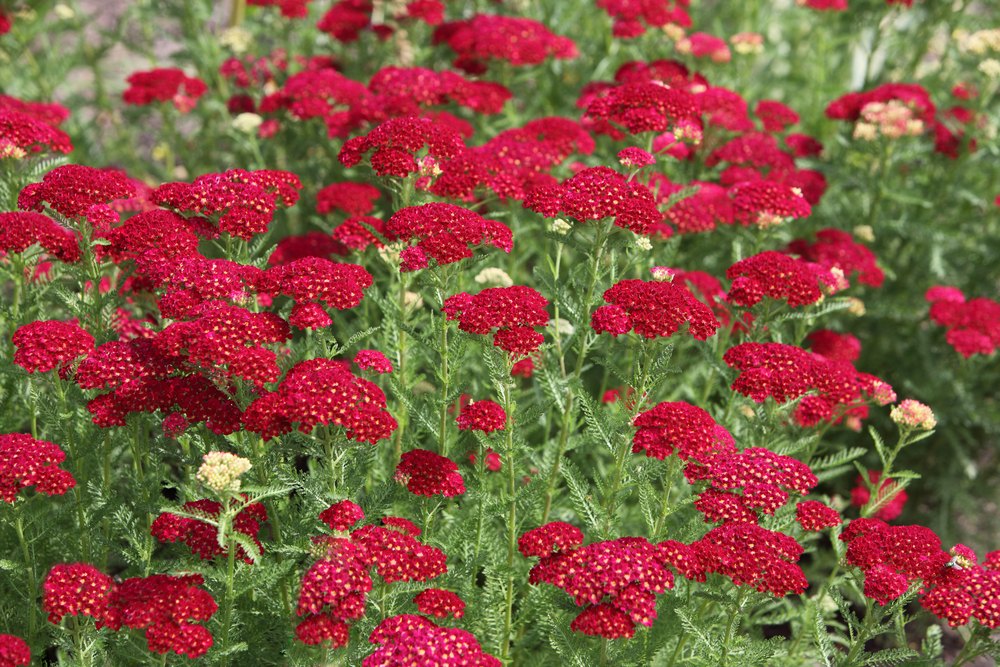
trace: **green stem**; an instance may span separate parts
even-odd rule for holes
[[[514,598],[515,580],[514,565],[517,548],[516,511],[516,471],[513,435],[515,405],[512,399],[513,384],[510,380],[509,365],[509,358],[505,366],[507,371],[501,380],[503,391],[504,408],[507,415],[505,452],[504,456],[508,474],[507,478],[509,502],[508,527],[508,555],[507,559],[508,577],[506,595],[504,630],[501,648],[501,660],[507,665],[510,656],[513,602]]]
[[[568,441],[571,426],[574,404],[573,384],[580,378],[588,349],[588,334],[582,331],[579,335],[579,349],[571,383],[567,388],[556,457],[546,485],[545,503],[541,523],[546,523],[550,515],[554,495],[559,477],[561,463]],[[604,254],[604,246],[611,229],[612,221],[598,222],[595,234],[594,252],[590,266],[588,283],[581,309],[589,314],[590,308],[599,274],[600,265]],[[565,365],[560,351],[560,360],[564,378],[566,380]],[[558,303],[556,314],[558,318]]]
[[[30,548],[24,534],[22,509],[23,503],[15,507],[15,526],[24,561],[27,578],[28,602],[28,634],[27,643],[33,647],[36,633],[36,598],[38,593],[37,581],[34,568],[35,564],[31,556]]]
[[[870,628],[878,624],[872,622],[874,611],[872,598],[865,598],[866,610],[864,621],[862,626],[850,649],[843,667],[851,667],[855,660],[864,649],[869,638]]]
[[[448,321],[442,312],[441,317],[441,329],[440,342],[442,397],[440,412],[439,454],[447,458],[448,444],[448,414],[449,402],[448,398],[449,388]]]
[[[681,461],[679,457],[675,455],[671,455],[669,460],[667,474],[664,479],[664,488],[660,511],[655,524],[652,535],[655,540],[659,540],[661,536],[667,516],[669,515],[669,501],[674,484],[674,478],[680,465]]]
[[[233,0],[232,9],[229,22],[229,27],[236,27],[242,24],[245,17],[246,9],[246,0]]]
[[[235,600],[234,599],[235,560],[236,550],[236,541],[230,537],[228,550],[227,563],[226,594],[226,606],[224,611],[222,644],[221,647],[224,651],[230,649],[230,639],[232,620],[232,614]],[[226,655],[223,664],[228,666],[230,657]]]
[[[720,665],[724,667],[729,664],[728,661],[732,639],[741,616],[748,592],[747,588],[741,588],[738,594],[735,606],[728,622]]]

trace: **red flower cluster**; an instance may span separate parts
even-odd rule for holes
[[[668,282],[627,279],[619,282],[604,292],[603,298],[608,305],[602,306],[592,314],[591,325],[596,333],[610,333],[614,336],[633,332],[647,338],[668,337],[673,336],[683,324],[688,323],[691,336],[698,340],[705,340],[715,334],[721,325],[709,307],[694,297],[688,289],[679,281]]]
[[[681,27],[691,27],[691,18],[684,9],[688,4],[689,0],[639,0],[597,0],[597,6],[605,11],[614,21],[612,32],[614,36],[627,39],[637,37],[645,33],[648,27],[662,28],[668,24],[675,24]]]
[[[860,283],[880,288],[884,280],[884,273],[878,266],[874,253],[863,245],[856,243],[848,233],[837,229],[827,228],[816,233],[816,240],[811,243],[801,239],[792,241],[786,251],[800,256],[804,259],[817,264],[829,270],[836,268],[841,270],[848,279],[856,276]]]
[[[187,76],[180,68],[159,68],[148,71],[138,71],[131,74],[126,80],[129,86],[123,93],[122,98],[125,103],[131,105],[148,105],[156,101],[164,102],[169,101],[183,114],[192,110],[201,96],[207,91],[207,86],[201,79]]]
[[[288,372],[276,391],[265,393],[248,407],[244,414],[245,427],[267,439],[289,432],[295,422],[302,433],[310,433],[317,425],[333,425],[345,427],[347,437],[357,441],[375,443],[390,436],[398,425],[394,418],[385,410],[386,398],[381,389],[370,381],[354,376],[345,363],[327,359],[313,359],[298,363]]]
[[[5,109],[0,103],[0,159],[25,157],[29,153],[37,153],[49,151],[67,154],[73,150],[71,138],[54,124],[47,122],[32,115],[11,109]]]
[[[704,481],[709,483],[709,487],[701,493],[694,506],[705,515],[705,521],[711,523],[756,523],[758,519],[757,511],[771,515],[788,501],[790,491],[806,496],[819,481],[807,465],[793,458],[775,453],[763,448],[749,448],[742,451],[718,455],[703,462],[691,461],[685,469],[685,475],[690,483]],[[743,489],[740,496],[732,492],[737,489]]]
[[[672,205],[666,212],[665,217],[676,229],[679,233],[700,233],[714,230],[718,224],[731,224],[735,221],[733,205],[726,188],[714,183],[695,181],[685,184],[674,184],[655,174],[653,181],[657,187],[656,197],[660,203],[666,203],[671,196],[688,187],[696,187],[697,191]]]
[[[425,68],[413,67],[406,68],[391,66],[381,69],[373,75],[368,87],[370,93],[351,109],[353,113],[371,122],[380,122],[391,116],[421,115],[423,108],[443,105],[450,102],[483,114],[498,114],[512,94],[506,87],[494,82],[469,80],[452,71],[436,72]]]
[[[469,632],[456,628],[441,628],[425,617],[413,615],[400,615],[385,619],[375,628],[369,638],[370,642],[380,647],[362,661],[362,667],[392,667],[403,664],[414,667],[501,667],[501,662],[493,656],[484,652],[477,639]]]
[[[349,638],[348,621],[355,621],[363,616],[368,592],[372,590],[372,581],[368,571],[370,566],[365,557],[365,549],[348,539],[335,538],[324,541],[325,557],[313,564],[303,577],[298,601],[297,615],[307,617],[296,627],[296,635],[304,644],[313,645],[329,640],[333,648],[345,645]]]
[[[53,210],[68,218],[84,218],[101,232],[118,220],[118,215],[107,205],[113,201],[132,197],[135,193],[135,188],[131,180],[121,172],[109,169],[98,169],[81,165],[66,165],[50,170],[40,183],[33,183],[23,188],[18,197],[18,209],[42,212],[45,204]]]
[[[978,564],[975,554],[971,549],[963,545],[957,545],[950,550],[951,559],[942,566],[933,570],[925,580],[926,591],[920,601],[922,606],[939,618],[946,619],[951,626],[966,625],[973,617],[989,629],[1000,627],[1000,565],[997,560],[1000,552],[995,551],[987,554],[983,564]],[[945,560],[942,555],[938,560]]]
[[[445,23],[436,28],[433,37],[433,44],[445,43],[456,52],[455,67],[474,74],[484,73],[490,60],[504,60],[515,66],[533,65],[542,63],[546,58],[571,59],[579,55],[576,46],[569,38],[553,34],[542,24],[526,18],[495,15],[476,14],[470,19]]]
[[[487,244],[509,253],[513,246],[512,231],[500,221],[486,219],[475,212],[459,206],[445,203],[431,203],[425,205],[403,208],[395,212],[386,223],[386,230],[393,238],[416,243],[401,251],[401,271],[406,272],[427,268],[431,258],[439,265],[454,263],[473,256],[470,246]]]
[[[320,66],[300,72],[288,77],[281,89],[265,97],[261,101],[259,110],[263,113],[272,113],[284,108],[295,118],[302,120],[313,118],[320,118],[326,123],[330,137],[341,137],[346,135],[349,128],[347,107],[366,94],[364,85],[348,78],[329,66]]]
[[[290,172],[271,170],[248,171],[235,168],[226,172],[199,176],[191,183],[176,182],[163,184],[154,190],[152,197],[156,204],[181,212],[192,213],[209,218],[218,225],[218,230],[246,240],[266,232],[278,206],[290,207],[297,202],[302,184],[298,176]]]
[[[847,563],[860,569],[866,574],[865,594],[883,605],[899,597],[913,581],[927,578],[943,566],[948,557],[941,549],[940,539],[929,529],[922,526],[891,526],[878,519],[861,518],[851,521],[839,538],[848,544],[846,555]],[[867,574],[875,569],[872,583],[867,583]]]
[[[796,520],[806,531],[819,531],[825,528],[839,525],[843,522],[840,514],[833,508],[819,501],[810,500],[797,503],[796,508]]]
[[[360,506],[353,502],[345,499],[330,506],[319,515],[319,519],[333,530],[342,532],[347,531],[352,527],[365,518],[363,510]]]
[[[853,362],[859,358],[861,351],[860,341],[854,336],[850,334],[842,334],[831,330],[822,329],[813,331],[805,337],[810,346],[811,351],[829,359]]]
[[[8,212],[0,214],[0,252],[9,253],[21,253],[31,246],[37,244],[47,253],[63,262],[70,263],[78,262],[81,257],[79,242],[75,234],[47,216],[34,212]]]
[[[506,428],[507,416],[502,406],[495,402],[488,400],[480,400],[478,401],[470,402],[462,407],[456,420],[459,430],[473,430],[487,433]]]
[[[251,6],[279,6],[281,15],[287,18],[306,18],[308,15],[308,4],[313,0],[247,0],[247,4]]]
[[[662,460],[675,452],[683,460],[705,462],[716,456],[736,452],[735,442],[731,434],[714,420],[709,413],[698,407],[685,402],[662,402],[638,415],[633,422],[636,432],[633,438],[633,453],[645,452],[646,456]]]
[[[530,191],[524,201],[524,206],[548,217],[553,217],[561,213],[580,221],[595,221],[613,217],[616,226],[630,230],[637,234],[646,234],[650,228],[662,221],[662,215],[657,208],[652,192],[645,186],[635,181],[627,180],[625,176],[608,167],[595,167],[582,170],[559,185],[541,186]]]
[[[351,167],[360,163],[364,155],[371,151],[369,160],[372,170],[379,176],[394,176],[405,178],[421,169],[414,156],[426,146],[428,155],[439,161],[448,160],[461,152],[465,146],[459,133],[443,124],[428,118],[409,116],[390,119],[377,126],[367,134],[349,139],[342,147],[338,157],[343,166]]]
[[[88,564],[80,563],[58,564],[52,567],[43,583],[42,607],[51,623],[59,624],[64,616],[89,616],[102,624],[107,615],[109,599],[115,582],[110,577]]]
[[[744,225],[756,225],[760,227],[767,227],[785,220],[808,217],[811,213],[811,207],[808,201],[791,186],[782,183],[758,180],[744,182],[733,186],[730,190],[736,218]]]
[[[415,449],[403,454],[394,475],[397,482],[404,484],[412,494],[425,496],[442,495],[446,498],[465,493],[464,480],[458,472],[458,465],[449,459],[427,450]]]
[[[227,553],[226,548],[219,544],[219,529],[210,523],[189,517],[183,517],[170,513],[162,513],[152,524],[150,533],[162,542],[182,542],[190,548],[193,554],[205,561]],[[263,546],[258,538],[262,522],[267,521],[267,511],[262,503],[253,503],[248,505],[237,514],[233,520],[232,529],[253,541],[257,545],[258,553],[252,555],[246,552],[243,546],[237,546],[236,557],[249,564],[254,562],[256,556],[263,552]],[[217,519],[222,511],[222,504],[208,499],[186,502],[182,508],[185,513],[203,517],[208,520]],[[240,502],[234,499],[233,503]]]
[[[836,275],[816,264],[793,258],[775,251],[766,251],[734,263],[727,271],[726,276],[733,281],[727,297],[728,302],[745,307],[753,307],[766,296],[776,300],[786,300],[790,307],[798,307],[816,303],[824,297],[822,286],[829,292],[841,288]]]
[[[77,484],[71,473],[58,467],[66,458],[62,448],[50,442],[36,439],[27,434],[14,433],[0,435],[0,500],[13,504],[19,492],[24,489],[33,486],[37,492],[51,496],[64,494]]]
[[[199,574],[176,576],[155,574],[144,578],[130,578],[115,586],[111,594],[105,624],[116,632],[123,626],[133,629],[144,629],[149,650],[161,654],[172,652],[194,659],[203,655],[213,646],[213,638],[207,627],[198,623],[208,621],[219,608],[209,592],[199,587],[205,582]]]
[[[366,561],[370,566],[374,566],[377,573],[387,583],[415,581],[425,581],[442,575],[447,572],[446,555],[438,548],[418,542],[411,532],[391,528],[370,525],[354,530],[351,535],[352,541],[366,549]]]
[[[13,334],[12,341],[17,348],[13,356],[14,363],[22,367],[30,373],[51,371],[57,369],[62,373],[72,361],[93,351],[95,342],[93,337],[75,322],[66,322],[55,320],[40,320],[23,325]]]
[[[619,85],[592,99],[586,109],[585,120],[589,122],[597,133],[610,135],[615,139],[622,139],[624,135],[617,127],[623,127],[632,135],[650,132],[662,133],[674,129],[679,123],[700,124],[700,109],[697,98],[687,91],[655,82],[643,81]]]
[[[859,120],[863,108],[872,103],[886,103],[897,100],[913,110],[916,115],[928,125],[933,124],[936,109],[926,89],[918,84],[896,83],[886,83],[868,91],[847,93],[831,102],[827,107],[825,113],[828,118],[853,122]]]
[[[537,528],[522,535],[518,545],[523,556],[540,556],[540,560],[531,570],[529,580],[531,584],[548,583],[563,590],[572,597],[577,605],[585,608],[571,624],[571,630],[612,639],[633,636],[636,624],[651,626],[656,617],[656,596],[673,587],[673,573],[665,567],[666,561],[659,549],[643,538],[629,537],[594,543],[581,547],[582,533],[558,522]]]
[[[928,290],[925,297],[930,304],[930,317],[933,322],[947,328],[946,341],[965,358],[978,354],[988,355],[993,353],[1000,344],[1000,303],[984,297],[967,299],[961,291],[953,287],[936,286]]]
[[[267,269],[261,278],[260,284],[264,291],[274,294],[288,295],[295,303],[289,320],[292,325],[301,328],[321,328],[333,323],[323,306],[340,310],[354,308],[360,304],[365,290],[373,284],[373,276],[360,265],[337,263],[318,257],[303,257]]]
[[[455,592],[434,588],[430,588],[420,592],[414,597],[413,601],[417,606],[420,613],[439,618],[445,618],[449,615],[459,620],[464,615],[465,603]]]
[[[512,357],[524,357],[538,349],[545,338],[533,328],[546,325],[548,321],[548,314],[545,308],[549,302],[533,288],[523,286],[487,288],[475,295],[460,293],[446,299],[442,309],[448,320],[459,320],[459,328],[463,331],[474,334],[485,335],[496,329],[494,336],[494,345],[510,353]]]
[[[316,196],[316,207],[318,213],[325,214],[335,211],[342,211],[351,216],[364,216],[370,213],[374,208],[374,201],[382,195],[376,187],[365,183],[342,182],[328,185],[321,189]]]
[[[17,636],[5,634],[0,634],[0,667],[17,667],[28,666],[31,661],[31,657],[30,648],[24,640]],[[0,23],[3,19],[3,15],[0,12]],[[0,33],[5,32],[0,29]]]
[[[354,364],[363,370],[372,370],[380,374],[384,374],[393,372],[393,366],[390,360],[382,353],[376,350],[360,350],[354,357]]]
[[[326,32],[339,41],[344,42],[352,42],[357,40],[362,30],[370,29],[383,38],[393,33],[393,28],[384,24],[372,24],[372,16],[374,5],[373,0],[337,0],[321,19],[317,26],[319,30]],[[441,0],[404,0],[396,5],[400,11],[392,17],[396,22],[410,19],[424,22],[430,25],[438,25],[443,17],[444,7]]]

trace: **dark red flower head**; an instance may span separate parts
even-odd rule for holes
[[[364,155],[370,152],[370,166],[377,175],[405,178],[420,169],[415,157],[426,146],[428,155],[439,161],[445,161],[457,155],[466,147],[459,133],[441,123],[427,118],[410,116],[389,119],[371,130],[368,134],[350,139],[340,149],[339,160],[344,166],[351,167],[360,163]]]
[[[606,332],[616,336],[632,331],[647,338],[671,337],[687,322],[691,336],[698,340],[705,340],[713,335],[721,326],[709,307],[694,297],[680,281],[664,282],[629,279],[620,281],[606,291],[603,298],[608,305],[598,308],[592,315],[591,326],[598,333]]]
[[[441,495],[447,497],[464,494],[465,490],[464,481],[459,473],[457,464],[447,458],[427,450],[417,449],[403,454],[395,472],[395,480],[404,484],[411,493],[426,496]]]
[[[401,271],[405,272],[427,268],[431,258],[440,266],[473,257],[471,246],[490,245],[509,253],[513,246],[512,232],[506,225],[495,220],[486,219],[474,211],[448,203],[431,203],[425,205],[402,208],[394,213],[386,223],[386,230],[393,238],[416,243],[404,249],[401,254]]]
[[[71,473],[58,467],[65,459],[65,454],[59,446],[47,441],[37,440],[27,434],[10,434],[0,435],[0,500],[10,503],[14,503],[19,492],[28,487],[34,486],[36,491],[50,496],[63,495],[77,483]]]
[[[549,315],[545,309],[549,302],[533,288],[522,286],[487,288],[475,296],[462,292],[446,299],[442,309],[449,320],[460,320],[459,329],[474,334],[485,335],[495,330],[494,345],[509,352],[512,357],[523,357],[537,350],[543,341],[543,335],[535,331],[535,327],[547,325]]]
[[[127,79],[129,86],[123,93],[122,98],[125,103],[131,105],[147,105],[157,101],[170,101],[181,113],[186,113],[194,107],[198,100],[207,90],[207,86],[201,79],[187,76],[180,68],[159,68],[147,71],[138,71],[131,74]]]

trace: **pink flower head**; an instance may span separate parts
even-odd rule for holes
[[[460,619],[464,615],[465,603],[455,592],[434,588],[423,590],[415,596],[413,600],[422,614],[439,618],[444,618],[451,616],[456,619]]]
[[[380,374],[390,373],[394,371],[391,361],[382,353],[376,350],[361,350],[354,356],[354,362],[361,370],[372,370]]]
[[[461,408],[460,414],[456,421],[460,430],[474,430],[486,433],[498,430],[503,430],[506,426],[507,416],[502,406],[490,400],[480,400],[469,403]]]
[[[30,665],[31,661],[31,657],[30,648],[24,640],[17,636],[5,634],[0,634],[0,666],[5,667],[21,667]],[[0,23],[3,19],[2,14],[0,14]],[[0,29],[0,33],[5,32]]]
[[[361,507],[349,500],[344,499],[330,506],[319,515],[319,519],[326,524],[333,530],[342,532],[348,530],[366,517]]]
[[[376,627],[369,638],[370,643],[378,645],[374,652],[363,660],[362,667],[389,667],[400,664],[419,666],[439,665],[443,667],[453,665],[468,665],[478,667],[500,667],[500,661],[484,651],[476,638],[470,633],[461,629],[440,627],[424,617],[412,615],[400,615],[387,618]]]
[[[463,494],[465,490],[464,481],[458,471],[458,466],[451,460],[428,450],[416,449],[403,454],[394,474],[396,481],[404,484],[412,494],[427,496],[439,495],[450,497]]]
[[[797,503],[796,508],[796,520],[806,531],[819,531],[825,528],[839,525],[843,522],[838,511],[819,501],[810,500]]]

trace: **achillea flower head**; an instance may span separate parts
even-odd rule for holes
[[[818,265],[796,259],[775,251],[766,251],[737,262],[728,268],[726,275],[733,283],[727,297],[728,301],[740,306],[751,307],[760,302],[765,295],[776,300],[785,300],[791,308],[818,303],[824,296],[822,289],[834,286],[837,282],[832,274]]]
[[[806,531],[819,531],[825,528],[836,526],[842,523],[840,515],[835,509],[819,501],[809,500],[796,503],[796,520]]]
[[[754,111],[755,115],[760,119],[765,131],[774,133],[783,131],[790,126],[799,122],[800,118],[798,114],[792,109],[786,105],[776,100],[762,100],[757,103]]]
[[[683,402],[661,402],[652,408],[639,414],[633,422],[636,432],[633,438],[633,453],[645,452],[646,456],[662,460],[675,452],[682,460],[706,461],[717,455],[736,452],[735,442],[731,434],[714,420],[708,412],[696,406]]]
[[[106,619],[111,593],[115,585],[111,577],[101,572],[91,565],[83,563],[54,564],[43,582],[42,608],[48,615],[50,623],[59,624],[64,616],[89,616],[101,623]]]
[[[369,163],[373,171],[380,176],[394,176],[405,179],[420,169],[415,156],[426,146],[427,154],[439,161],[445,161],[458,155],[465,147],[464,141],[458,132],[442,123],[425,117],[410,116],[390,119],[377,126],[367,134],[349,139],[341,148],[338,158],[345,167],[352,167],[360,163],[364,156],[370,152]]]
[[[663,133],[686,121],[695,123],[699,121],[700,108],[696,97],[682,88],[672,87],[653,81],[641,81],[621,84],[592,99],[586,107],[585,120],[590,122],[598,134],[607,134],[620,141],[625,135],[617,128],[622,127],[630,134],[634,135],[649,132]]]
[[[239,168],[221,173],[207,174],[198,177],[191,183],[176,182],[163,184],[154,191],[152,197],[156,204],[179,212],[194,213],[209,219],[218,226],[218,230],[245,240],[266,232],[278,207],[291,207],[297,202],[302,184],[298,177],[291,172],[271,170],[247,171]]]
[[[228,494],[238,492],[241,485],[240,477],[252,467],[248,459],[226,452],[214,451],[203,455],[203,462],[196,474],[196,479],[217,494]]]
[[[151,104],[155,101],[170,101],[182,114],[192,110],[201,96],[207,91],[207,85],[199,78],[187,76],[180,68],[158,68],[153,70],[133,72],[126,80],[129,86],[123,93],[122,98],[126,104],[142,106]]]
[[[39,372],[46,372],[57,369],[61,372],[74,360],[91,352],[94,348],[94,337],[75,322],[67,322],[56,320],[40,320],[23,325],[17,329],[12,338],[13,342],[17,349],[14,354],[13,361],[30,373]]]
[[[375,444],[380,440],[388,438],[398,425],[393,417],[385,411],[386,399],[381,389],[370,381],[354,376],[344,363],[328,359],[315,359],[300,362],[288,372],[276,391],[264,394],[248,406],[244,414],[244,423],[247,429],[268,439],[289,432],[296,422],[301,433],[309,433],[318,425],[343,426],[348,437],[357,441]]]
[[[931,408],[913,399],[905,399],[890,410],[890,419],[902,427],[912,429],[930,431],[938,424]]]
[[[816,233],[816,240],[811,243],[802,239],[792,241],[787,248],[787,252],[800,256],[804,259],[817,264],[829,270],[836,268],[841,270],[848,279],[857,279],[860,283],[876,287],[881,286],[884,280],[884,273],[878,266],[874,253],[862,244],[855,242],[850,233],[837,229],[827,228]]]
[[[198,574],[179,576],[156,574],[144,578],[130,578],[116,586],[110,597],[107,625],[116,631],[123,626],[134,629],[144,629],[149,650],[159,654],[173,652],[194,659],[203,655],[213,646],[213,638],[209,630],[199,623],[208,621],[219,608],[210,593],[199,587],[205,582]]]
[[[4,634],[0,634],[0,667],[20,667],[30,665],[31,659],[30,649],[27,643],[19,637],[12,635]]]
[[[325,214],[335,211],[343,211],[349,216],[366,216],[374,210],[374,201],[382,195],[376,187],[366,183],[342,182],[328,185],[321,189],[316,196],[316,207],[318,213]]]
[[[412,494],[427,496],[440,495],[447,497],[464,494],[465,490],[464,481],[459,473],[457,464],[447,458],[427,450],[417,449],[403,454],[394,474],[395,480],[405,485]]]
[[[352,501],[345,499],[333,504],[319,514],[319,519],[328,526],[332,530],[342,532],[347,531],[366,517],[362,508]]]
[[[259,283],[270,293],[286,295],[294,300],[299,318],[302,308],[332,308],[343,311],[359,305],[364,295],[364,291],[373,284],[373,276],[360,265],[333,262],[319,257],[304,257],[266,269]]]
[[[596,543],[577,548],[577,535],[559,522],[540,527],[522,535],[519,545],[523,554],[540,556],[540,560],[531,570],[529,580],[531,584],[547,583],[563,590],[572,597],[577,605],[585,608],[571,626],[573,630],[612,638],[633,636],[635,624],[650,626],[656,617],[656,596],[673,587],[673,573],[668,568],[660,550],[644,538],[628,537]]]
[[[68,218],[78,219],[85,218],[97,229],[102,231],[110,226],[109,221],[117,221],[117,214],[107,205],[114,201],[135,196],[135,186],[124,173],[109,169],[101,169],[80,165],[65,165],[48,171],[41,182],[28,185],[18,194],[18,209],[42,212],[45,204],[54,211]]]
[[[645,33],[647,29],[652,27],[661,28],[669,24],[675,24],[682,27],[690,27],[691,19],[685,10],[686,2],[672,2],[668,0],[659,0],[636,2],[629,0],[598,0],[597,6],[604,10],[614,21],[612,32],[614,36],[625,39],[637,37]]]
[[[500,667],[500,661],[484,651],[476,638],[469,632],[456,628],[442,628],[422,616],[401,615],[387,618],[375,628],[369,638],[370,643],[381,646],[362,661],[363,667],[391,667],[402,664],[418,667]]]
[[[909,582],[906,576],[883,564],[879,564],[865,571],[863,590],[864,596],[875,600],[881,607],[896,599],[906,592],[909,586]]]
[[[403,250],[401,271],[412,271],[428,267],[431,258],[440,266],[473,257],[471,246],[490,245],[509,253],[513,246],[512,232],[506,225],[495,220],[489,220],[466,208],[446,203],[432,203],[419,206],[407,207],[396,211],[386,223],[386,230],[396,239],[416,243]]]
[[[192,518],[179,516],[171,513],[162,513],[153,521],[150,533],[162,542],[181,542],[187,545],[193,554],[205,561],[227,553],[227,548],[219,544],[219,531],[217,527],[207,522]],[[252,503],[240,511],[234,518],[232,529],[245,536],[257,546],[257,553],[252,555],[246,551],[242,545],[237,546],[236,557],[248,564],[253,563],[258,555],[263,552],[263,546],[258,537],[262,522],[268,521],[266,510],[261,503]],[[223,505],[208,498],[185,503],[182,508],[185,513],[203,516],[207,519],[215,519],[220,515]],[[239,499],[232,499],[230,503],[238,503]]]
[[[791,186],[773,181],[756,180],[739,183],[730,188],[736,219],[746,226],[753,224],[759,227],[768,227],[786,220],[808,217],[812,210],[808,201]]]
[[[9,212],[0,214],[0,252],[9,253],[22,253],[30,247],[37,244],[48,254],[66,263],[74,263],[79,261],[81,257],[79,241],[73,232],[63,227],[49,217],[37,212]]]
[[[562,551],[571,552],[583,544],[584,536],[581,530],[571,524],[556,521],[530,530],[521,535],[518,542],[518,549],[523,556],[545,558]]]
[[[422,614],[439,618],[444,618],[451,616],[456,619],[460,619],[464,615],[465,603],[456,593],[442,589],[430,588],[422,591],[415,596],[413,600]]]
[[[731,53],[725,40],[710,34],[702,32],[695,32],[678,40],[674,46],[679,53],[699,58],[710,58],[713,62],[722,63],[731,61]]]
[[[506,428],[507,416],[502,406],[495,402],[488,400],[480,400],[469,403],[462,407],[459,415],[456,420],[459,430],[473,430],[487,433]]]
[[[686,323],[690,325],[688,330],[691,336],[698,340],[705,340],[715,334],[721,325],[709,307],[697,299],[680,281],[668,282],[629,279],[620,281],[606,291],[602,297],[608,305],[598,308],[592,315],[592,328],[598,333],[608,332],[615,336],[633,331],[646,338],[671,337]]]
[[[595,167],[582,170],[559,185],[544,185],[529,192],[524,201],[525,207],[551,218],[561,213],[580,221],[599,221],[613,216],[615,226],[627,229],[637,234],[644,234],[663,217],[657,208],[652,192],[646,186],[634,181],[627,180],[624,175],[608,167]]]
[[[0,159],[9,158],[20,159],[29,155],[48,151],[66,154],[74,150],[69,136],[53,124],[48,123],[31,115],[10,109],[4,109],[0,105]]]
[[[380,374],[393,373],[393,366],[390,360],[382,353],[376,350],[361,350],[355,355],[353,363],[363,370],[372,370]]]
[[[307,617],[296,627],[296,634],[301,642],[312,645],[329,640],[333,647],[345,645],[348,639],[348,621],[355,621],[363,616],[367,597],[373,586],[364,548],[345,538],[332,538],[325,542],[326,556],[314,563],[303,577],[297,607],[297,615]]]
[[[935,286],[928,290],[925,297],[930,304],[930,317],[933,322],[947,328],[946,341],[966,359],[976,354],[988,355],[993,353],[1000,344],[1000,303],[984,297],[967,299],[963,293],[955,287]]]
[[[545,25],[527,18],[495,15],[477,14],[467,20],[448,22],[438,26],[433,35],[433,44],[445,43],[456,52],[455,67],[473,74],[482,74],[491,60],[504,60],[514,66],[537,65],[552,57],[559,59],[572,59],[578,55],[577,47],[571,39],[551,33]]]
[[[37,492],[50,496],[62,495],[75,486],[76,481],[70,472],[62,469],[58,466],[65,460],[65,454],[59,446],[47,441],[37,440],[27,434],[15,433],[0,435],[0,500],[13,504],[16,500],[18,493],[24,489],[33,486]]]
[[[538,349],[544,339],[534,328],[544,326],[550,321],[546,308],[548,301],[541,294],[532,288],[524,286],[512,286],[504,288],[489,288],[473,295],[463,292],[447,298],[442,309],[448,320],[459,320],[459,329],[472,334],[486,335],[494,331],[494,345],[508,352],[513,358],[525,357]]]
[[[364,549],[365,562],[369,567],[374,566],[376,572],[387,584],[402,581],[425,581],[447,573],[446,554],[435,547],[418,542],[411,531],[405,532],[384,527],[368,525],[357,529],[351,533],[351,540]]]
[[[835,359],[854,363],[860,356],[861,350],[861,343],[856,337],[850,334],[842,334],[828,329],[818,329],[807,335],[806,339],[809,343],[811,351],[829,359]]]

